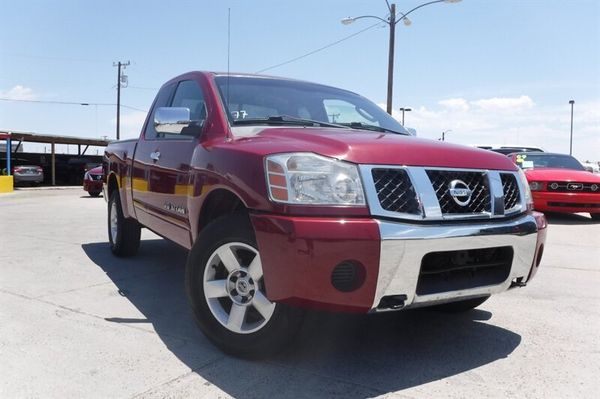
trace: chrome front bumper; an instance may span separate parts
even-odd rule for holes
[[[534,215],[526,214],[517,218],[502,222],[491,222],[445,225],[430,225],[401,223],[381,220],[378,221],[381,239],[380,264],[376,290],[372,311],[380,311],[377,307],[384,296],[406,296],[403,308],[425,306],[474,297],[489,295],[507,290],[513,280],[520,278],[522,282],[526,282],[535,259],[538,246],[538,224]],[[508,278],[500,284],[426,295],[417,295],[417,286],[423,257],[430,252],[465,250],[496,247],[509,245],[513,250],[512,264]]]

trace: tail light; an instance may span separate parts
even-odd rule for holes
[[[17,167],[13,168],[13,173],[21,173],[22,169],[21,167]]]
[[[43,173],[43,168],[39,167],[36,168],[36,169],[38,173]]]

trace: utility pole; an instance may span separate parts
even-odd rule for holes
[[[573,110],[575,101],[574,100],[570,100],[569,103],[571,106],[571,111],[570,130],[570,146],[569,155],[572,155],[572,151],[573,133]]]
[[[124,70],[126,66],[130,65],[130,61],[124,62],[120,61],[116,63],[113,62],[113,66],[118,66],[117,87],[117,106],[116,129],[116,139],[120,141],[120,97],[121,87],[122,83],[126,83],[124,87],[127,87],[127,76],[122,73],[122,69]]]
[[[393,82],[394,60],[395,37],[396,19],[396,4],[391,4],[389,8],[390,13],[389,20],[389,43],[388,66],[388,76],[387,99],[386,110],[388,114],[392,115],[392,104]]]

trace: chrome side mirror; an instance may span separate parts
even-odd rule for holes
[[[190,112],[189,108],[181,107],[158,107],[154,114],[154,125],[155,129],[158,133],[181,134],[184,128],[201,126],[203,121],[194,121],[190,119]]]

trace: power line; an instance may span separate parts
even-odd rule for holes
[[[277,68],[282,66],[299,60],[334,46],[345,41],[350,39],[356,36],[381,24],[382,23],[378,22],[352,34],[330,43],[326,45],[314,50],[297,57],[288,60],[272,66],[265,68],[255,72],[256,73],[262,73],[269,70]]]
[[[13,102],[41,103],[48,104],[73,105],[77,105],[86,106],[90,105],[99,106],[116,106],[116,103],[106,103],[80,102],[63,101],[41,100],[14,99],[8,98],[0,98],[0,101]],[[131,106],[121,104],[121,107],[125,108],[139,111],[144,112],[148,112],[145,110]]]

